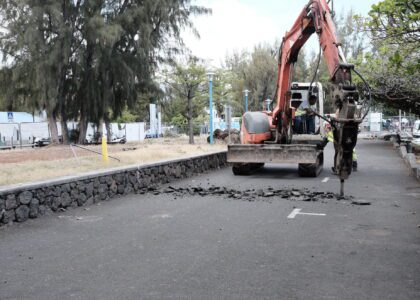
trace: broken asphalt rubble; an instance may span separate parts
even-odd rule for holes
[[[176,187],[170,186],[160,189],[152,186],[140,191],[141,194],[147,193],[155,195],[166,194],[171,194],[176,198],[186,196],[221,196],[228,199],[247,201],[260,201],[271,202],[273,199],[278,198],[293,201],[318,202],[327,203],[328,201],[339,200],[350,201],[351,204],[356,205],[370,205],[371,202],[355,200],[353,196],[347,196],[341,197],[337,194],[330,192],[312,191],[308,189],[285,188],[281,189],[275,189],[270,187],[265,190],[263,189],[254,189],[238,190],[225,187],[211,186],[207,188],[198,186],[182,187]]]

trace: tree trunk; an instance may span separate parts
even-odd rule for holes
[[[67,41],[65,35],[60,38],[60,49],[61,49],[59,61],[57,69],[58,75],[58,88],[57,95],[59,111],[61,118],[62,138],[63,144],[69,144],[70,141],[69,138],[67,123],[66,98],[65,91],[66,78],[69,62],[70,56],[70,47],[65,47],[66,43],[72,44],[73,40]],[[63,24],[65,24],[69,21],[68,18],[67,6],[68,4],[67,0],[62,0],[62,12]]]
[[[51,143],[56,144],[60,143],[59,142],[58,131],[56,120],[54,113],[50,113],[48,117],[48,122],[49,126]]]
[[[79,122],[79,132],[78,143],[81,144],[85,144],[86,136],[87,132],[87,128],[88,124],[87,119],[84,113],[81,113],[80,119]]]
[[[99,133],[99,142],[101,142],[103,134],[104,134],[103,129],[104,129],[103,126],[103,119],[101,119],[98,124],[97,132]]]
[[[87,104],[88,100],[93,101],[89,92],[89,82],[95,78],[90,78],[92,71],[93,47],[92,43],[88,41],[86,47],[85,70],[80,83],[77,93],[76,98],[78,103],[75,105],[78,105],[80,109],[80,115],[78,127],[79,129],[79,133],[78,144],[97,143],[96,136],[96,125],[93,129],[93,133],[87,142],[87,132],[89,124],[89,121],[97,121],[93,117],[93,113],[91,109]],[[98,109],[96,106],[94,109]]]
[[[70,143],[69,139],[67,123],[65,120],[61,120],[60,125],[61,125],[62,133],[62,140],[63,144],[68,144]]]
[[[194,140],[193,115],[192,99],[189,94],[188,97],[188,119],[189,137],[189,144],[194,144]]]
[[[111,142],[112,138],[112,132],[111,123],[110,123],[108,118],[105,118],[104,121],[105,122],[105,126],[107,133],[107,141],[108,143]]]

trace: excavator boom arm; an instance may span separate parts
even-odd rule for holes
[[[299,52],[310,36],[314,33],[318,34],[320,46],[322,50],[327,66],[331,81],[336,84],[343,83],[351,81],[351,75],[350,70],[352,66],[346,64],[345,57],[340,54],[341,50],[340,44],[337,40],[336,29],[333,21],[331,12],[326,0],[311,0],[305,7],[300,14],[289,32],[286,32],[282,42],[279,58],[276,100],[276,106],[273,112],[273,124],[276,124],[281,118],[281,114],[285,113],[287,117],[291,117],[288,92],[290,88],[291,78],[293,74],[293,65],[297,60]],[[285,118],[283,126],[289,126],[289,118]]]
[[[320,47],[326,63],[332,85],[331,94],[337,113],[335,119],[331,120],[334,137],[334,145],[336,151],[334,165],[342,184],[350,175],[352,166],[352,153],[357,141],[358,125],[362,119],[355,119],[357,103],[359,95],[356,88],[352,83],[351,73],[353,66],[347,63],[337,39],[336,29],[333,21],[331,11],[326,0],[310,0],[301,12],[289,32],[286,32],[281,45],[278,64],[278,75],[274,111],[244,113],[241,134],[242,147],[234,146],[229,148],[229,158],[231,162],[238,163],[242,162],[244,167],[248,163],[257,163],[261,161],[281,161],[296,160],[297,155],[303,148],[298,151],[294,146],[292,138],[293,133],[291,129],[296,110],[302,103],[302,99],[290,99],[299,93],[292,94],[291,79],[293,77],[294,65],[297,61],[300,50],[314,32],[318,35]],[[317,97],[315,90],[309,85],[308,103],[312,103]],[[322,154],[312,151],[317,159],[323,161]],[[240,173],[239,166],[236,173]]]

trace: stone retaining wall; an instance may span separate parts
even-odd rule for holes
[[[172,160],[151,164],[121,168],[87,174],[80,176],[65,177],[55,180],[36,183],[19,186],[0,188],[0,226],[14,221],[23,222],[30,218],[36,218],[45,214],[47,210],[58,211],[71,207],[84,206],[103,201],[119,196],[134,193],[144,193],[151,187],[170,182],[178,179],[185,178],[207,171],[227,166],[225,151],[211,154],[196,156],[184,159]]]
[[[410,174],[411,175],[419,181],[420,181],[420,166],[416,161],[415,155],[412,153],[407,153],[407,149],[405,144],[402,143],[400,146],[397,142],[393,142],[393,146],[396,150],[399,155],[404,161],[409,170]]]

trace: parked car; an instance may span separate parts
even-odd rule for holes
[[[47,138],[33,137],[33,147],[37,146],[38,147],[46,146],[52,143],[50,138]],[[63,140],[62,135],[58,136],[59,140],[60,144]]]
[[[100,132],[96,132],[92,135],[93,134],[87,134],[85,140],[85,144],[100,144],[102,136]]]
[[[102,140],[102,137],[100,132],[95,132],[94,135],[89,134],[86,136],[85,143],[88,144],[101,144]],[[124,144],[126,143],[126,139],[125,135],[118,135],[112,134],[111,139],[108,143],[109,144],[115,144],[117,143]]]
[[[123,144],[127,143],[126,142],[126,137],[124,136],[112,135],[111,140],[111,141],[107,143],[112,144],[118,143]]]

